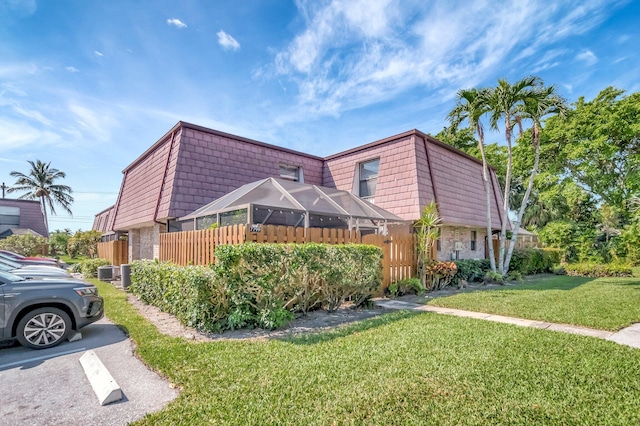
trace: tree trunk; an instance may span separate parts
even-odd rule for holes
[[[508,154],[504,194],[502,219],[499,250],[499,263],[498,268],[500,273],[504,276],[507,274],[507,270],[505,266],[505,253],[506,237],[509,208],[509,201],[510,185],[512,166],[511,122],[510,118],[507,111],[505,121],[505,133],[507,142]]]
[[[519,211],[518,211],[516,227],[513,231],[511,241],[510,247],[509,247],[505,261],[505,269],[508,270],[514,248],[516,244],[519,225],[521,223],[524,212],[527,205],[534,181],[539,165],[540,150],[539,135],[539,126],[534,122],[532,133],[533,142],[535,149],[534,165],[531,172],[526,191],[523,198]]]
[[[484,147],[484,140],[483,135],[479,131],[479,143],[478,145],[481,152],[483,167],[483,179],[485,188],[486,202],[487,233],[489,255],[490,265],[492,272],[496,273],[496,268],[495,255],[492,240],[492,229],[491,206],[491,189],[489,183],[489,178],[488,167]]]
[[[45,227],[47,229],[47,233],[49,231],[48,224],[48,218],[46,208],[45,200],[44,196],[40,196],[40,204],[44,219]]]

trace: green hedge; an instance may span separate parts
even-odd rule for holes
[[[167,263],[148,261],[134,261],[131,265],[131,282],[130,291],[137,295],[145,302],[176,316],[184,324],[202,330],[218,331],[224,328],[223,324],[229,314],[229,301],[226,288],[210,268],[202,266],[191,266],[183,267]]]
[[[462,280],[469,282],[476,282],[483,281],[485,276],[486,272],[490,270],[490,263],[488,259],[483,259],[477,260],[470,259],[466,260],[457,260],[453,262],[456,264],[457,269],[456,273],[451,283],[457,285]]]
[[[70,267],[70,271],[73,272],[82,273],[85,278],[97,277],[98,268],[102,266],[107,266],[111,264],[109,260],[97,258],[95,259],[88,259],[74,264]]]
[[[556,249],[546,249],[530,248],[528,249],[514,249],[509,268],[510,271],[519,272],[524,275],[528,275],[540,273],[549,273],[553,271],[553,267],[561,261],[562,250]]]
[[[567,275],[589,277],[631,277],[633,273],[630,265],[613,263],[609,264],[585,263],[577,263],[564,266],[564,269]]]
[[[212,269],[204,267],[181,267],[167,263],[149,262],[133,262],[131,274],[131,291],[140,296],[142,300],[176,316],[184,323],[202,330],[215,331],[229,329],[258,327],[271,329],[281,327],[293,318],[293,312],[305,312],[321,306],[332,312],[349,298],[357,306],[368,300],[380,284],[382,277],[381,261],[382,253],[378,247],[363,245],[286,244],[249,244],[239,245],[224,245],[216,248],[217,263]]]

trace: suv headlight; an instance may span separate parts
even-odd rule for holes
[[[73,289],[78,295],[83,296],[91,296],[99,294],[96,287],[78,287],[80,288],[75,288]]]

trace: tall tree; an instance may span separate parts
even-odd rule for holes
[[[567,177],[575,182],[598,199],[617,209],[622,219],[621,227],[627,224],[632,220],[628,204],[631,197],[640,193],[640,115],[640,91],[624,97],[624,90],[608,87],[600,92],[593,101],[587,102],[582,96],[573,106],[565,120],[551,118],[545,122],[545,133],[554,143],[555,152],[551,153],[556,165],[556,173]]]
[[[487,160],[485,151],[484,136],[484,128],[481,121],[482,116],[489,111],[487,99],[487,91],[484,89],[465,89],[458,91],[456,105],[447,117],[452,129],[457,129],[465,120],[468,124],[468,126],[478,137],[478,148],[481,155],[483,166],[483,179],[485,190],[486,204],[487,233],[490,265],[493,272],[496,272],[495,255],[491,241],[492,231],[491,204],[491,186]]]
[[[501,226],[498,265],[498,269],[501,274],[506,275],[509,266],[504,264],[507,257],[505,251],[507,231],[507,218],[509,213],[510,199],[511,176],[513,164],[513,153],[512,140],[513,130],[518,121],[517,117],[525,100],[535,97],[535,86],[541,84],[539,77],[529,76],[513,84],[504,79],[499,79],[497,87],[487,90],[487,103],[490,110],[489,115],[491,128],[499,130],[500,121],[504,122],[505,139],[507,144],[507,162],[503,203],[502,210],[504,219]]]
[[[557,94],[554,86],[545,87],[541,85],[541,80],[540,85],[535,87],[533,91],[528,91],[521,104],[516,107],[516,121],[522,127],[522,120],[528,120],[532,122],[531,136],[532,138],[531,142],[534,150],[534,161],[526,189],[519,209],[517,215],[516,226],[512,233],[511,242],[504,261],[503,274],[507,273],[514,248],[516,244],[518,231],[531,193],[536,175],[538,171],[540,155],[540,136],[542,129],[542,123],[543,118],[551,114],[564,117],[567,110],[566,101]]]
[[[16,182],[7,192],[28,191],[19,197],[20,199],[39,200],[41,209],[46,223],[48,229],[48,218],[47,209],[53,214],[55,214],[54,204],[58,204],[67,212],[72,215],[70,207],[74,200],[71,195],[72,189],[68,186],[54,183],[59,179],[64,179],[67,174],[54,168],[50,167],[50,163],[46,163],[36,160],[36,162],[28,161],[31,167],[29,174],[24,174],[13,170],[10,175],[17,178]]]

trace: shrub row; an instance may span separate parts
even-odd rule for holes
[[[140,297],[143,301],[175,316],[185,325],[202,330],[220,330],[229,313],[230,302],[224,284],[218,280],[214,271],[207,267],[201,266],[191,266],[183,267],[167,263],[148,261],[134,261],[131,265],[131,285],[128,289]]]
[[[278,328],[293,318],[293,312],[305,313],[314,308],[324,307],[331,312],[349,298],[357,306],[367,301],[378,287],[382,277],[381,260],[382,254],[380,248],[364,245],[282,244],[249,244],[239,245],[224,245],[216,248],[217,263],[212,269],[204,267],[181,267],[165,263],[137,261],[132,264],[131,291],[140,296],[142,300],[174,315],[187,325],[203,330],[213,331],[251,327]]]
[[[632,270],[630,265],[626,264],[612,263],[608,264],[586,263],[576,263],[563,266],[567,275],[589,277],[632,277]]]
[[[523,275],[528,275],[540,273],[548,273],[553,271],[553,267],[559,263],[561,259],[562,251],[558,249],[546,249],[531,248],[529,249],[515,249],[509,266],[510,271],[520,272]]]
[[[97,258],[95,259],[90,259],[82,261],[72,265],[69,269],[72,272],[82,273],[84,277],[88,278],[97,276],[97,272],[99,267],[103,266],[107,266],[111,264],[108,260],[104,259]]]
[[[469,282],[478,282],[484,280],[486,272],[490,270],[490,261],[486,259],[475,260],[469,259],[467,260],[458,260],[454,261],[457,267],[456,273],[452,281],[453,284],[457,285],[462,280]]]

